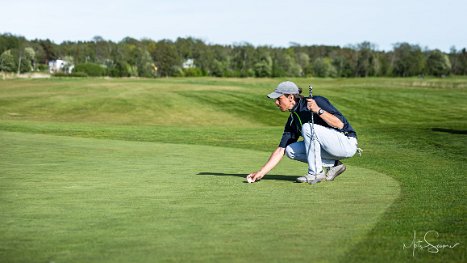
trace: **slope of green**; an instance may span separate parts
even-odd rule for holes
[[[417,260],[421,262],[465,262],[466,221],[466,201],[465,167],[467,152],[467,122],[465,118],[467,111],[467,78],[427,79],[371,79],[313,79],[314,95],[324,95],[345,114],[359,134],[359,144],[364,150],[363,157],[345,161],[352,167],[346,174],[351,174],[354,169],[366,168],[388,175],[397,180],[401,188],[399,197],[386,211],[365,238],[337,260],[344,262],[396,262]],[[280,113],[266,96],[281,80],[273,79],[232,79],[192,78],[194,79],[122,80],[92,79],[12,80],[0,82],[0,130],[16,132],[134,141],[172,143],[184,145],[204,145],[261,151],[265,154],[261,160],[256,159],[248,171],[240,172],[245,174],[258,168],[277,145],[287,113]],[[433,244],[450,244],[458,242],[462,245],[453,249],[445,249],[435,254],[420,249],[414,258],[411,250],[403,249],[403,244],[410,242],[415,230],[420,236],[431,229],[439,232]],[[238,157],[235,168],[241,167],[251,157]],[[294,79],[305,91],[310,79]],[[286,175],[300,175],[304,169],[301,165],[298,172],[286,168]],[[341,181],[340,177],[332,186],[336,187]],[[359,184],[366,185],[367,180],[360,180]],[[335,242],[339,244],[344,241],[337,238]],[[223,170],[214,172],[230,173]],[[322,184],[323,188],[331,185]]]
[[[244,184],[244,176],[268,155],[262,152],[220,147],[88,139],[58,136],[0,132],[0,143],[3,148],[0,157],[1,181],[0,258],[7,262],[110,262],[213,261],[261,262],[282,261],[335,261],[365,236],[399,194],[399,185],[393,178],[362,168],[351,167],[349,173],[337,183],[329,183],[316,187],[292,183],[296,174],[300,174],[303,167],[297,167],[286,161],[275,170],[275,174],[256,184]],[[335,246],[336,239],[344,243]],[[366,184],[359,184],[364,179]]]

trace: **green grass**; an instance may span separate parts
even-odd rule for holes
[[[2,258],[12,261],[42,262],[46,261],[67,262],[212,261],[278,261],[315,259],[320,260],[335,260],[362,239],[398,195],[399,187],[396,181],[389,177],[363,168],[352,167],[348,177],[342,178],[339,184],[325,184],[312,190],[308,185],[293,184],[293,174],[302,172],[303,167],[294,167],[287,161],[262,183],[244,184],[244,175],[267,157],[264,152],[219,147],[89,139],[1,132],[1,143],[5,150],[1,156],[3,176],[1,213]],[[334,247],[335,240],[346,241],[346,246]],[[367,184],[361,185],[359,180],[365,180]],[[311,246],[318,241],[321,246]]]
[[[244,184],[241,177],[258,168],[277,145],[287,114],[279,112],[265,96],[281,80],[195,78],[191,79],[127,80],[88,79],[10,80],[0,82],[0,213],[0,260],[8,262],[108,262],[203,261],[398,262],[410,261],[431,262],[465,262],[466,218],[465,188],[467,88],[467,78],[429,79],[313,79],[314,93],[326,96],[346,115],[358,132],[360,146],[364,148],[364,157],[348,159],[349,171],[334,182],[311,186],[294,184],[291,180],[305,171],[304,165],[286,160],[265,180],[257,184]],[[440,233],[435,241],[442,244],[461,243],[458,248],[442,250],[437,255],[419,250],[413,258],[412,251],[402,249],[403,243],[410,243],[414,230],[421,235],[431,229]],[[294,79],[300,86],[307,87],[309,79]]]

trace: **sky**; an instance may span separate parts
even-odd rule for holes
[[[301,45],[334,45],[343,47],[368,41],[376,45],[377,50],[391,50],[396,43],[406,42],[419,45],[423,48],[438,49],[447,52],[454,46],[459,49],[467,47],[467,0],[461,0],[320,0],[151,0],[0,0],[0,33],[9,33],[31,39],[49,39],[58,44],[64,41],[92,40],[96,36],[117,42],[126,37],[138,39],[148,38],[154,40],[168,39],[175,40],[179,37],[192,37],[203,40],[206,44],[216,44],[229,45],[247,42],[256,46],[265,45],[276,47],[287,47],[294,43]]]

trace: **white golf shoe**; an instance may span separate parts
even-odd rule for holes
[[[304,183],[315,184],[325,180],[326,176],[324,172],[322,172],[315,175],[308,174],[304,176],[298,177],[296,180],[297,183]]]
[[[338,161],[337,165],[330,168],[328,172],[327,173],[326,180],[328,181],[332,181],[338,176],[343,173],[346,169],[346,167],[342,162]]]

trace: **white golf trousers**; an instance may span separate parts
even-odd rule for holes
[[[313,137],[311,140],[311,124],[305,123],[302,127],[302,135],[305,140],[293,143],[287,146],[285,151],[287,156],[291,159],[303,162],[308,163],[308,174],[316,174],[322,172],[323,167],[332,167],[336,160],[352,157],[357,152],[357,139],[352,137],[348,137],[342,133],[334,129],[315,124],[314,127]]]

